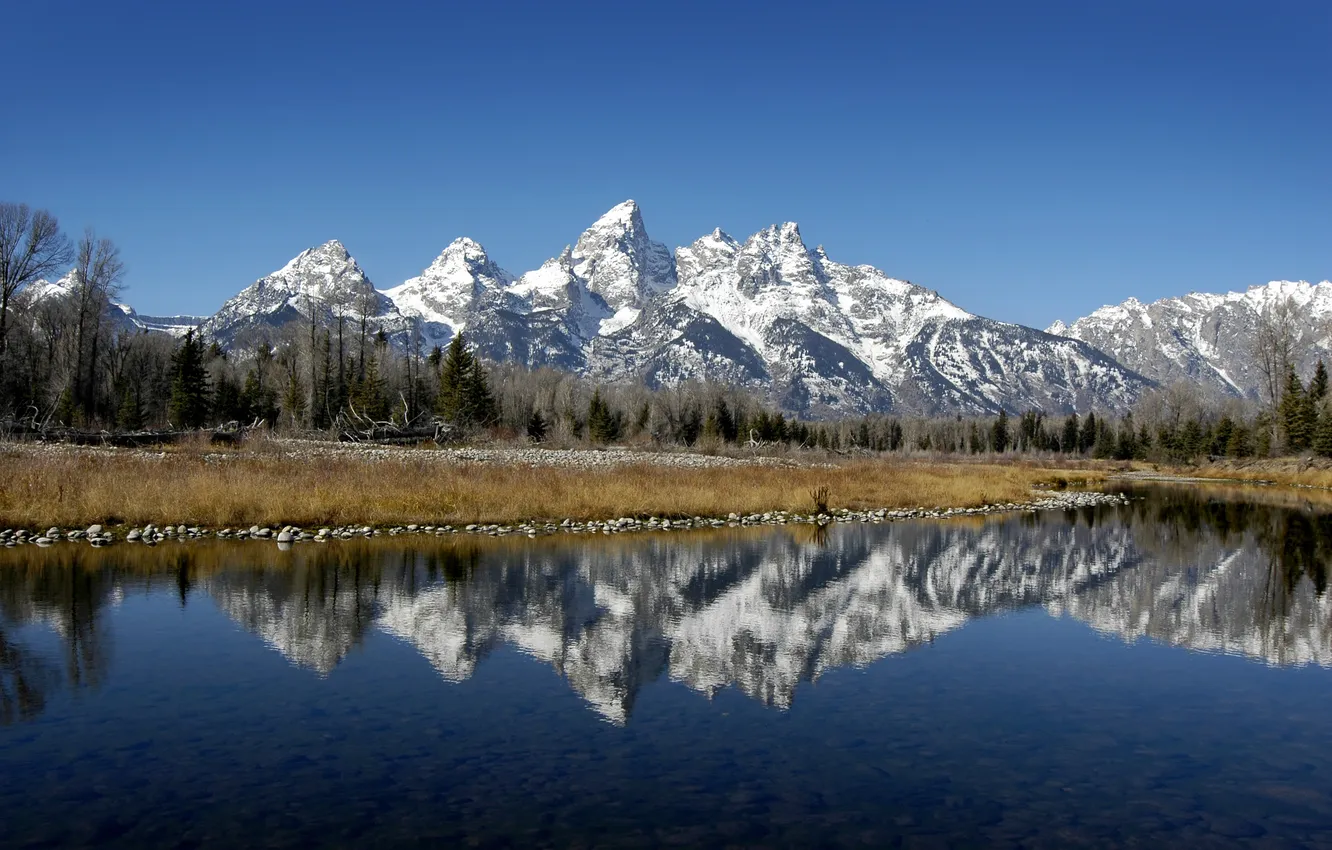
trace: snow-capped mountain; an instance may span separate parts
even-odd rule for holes
[[[1287,300],[1292,305],[1297,337],[1295,351],[1302,353],[1297,367],[1306,378],[1316,359],[1332,357],[1332,282],[1318,283],[1275,281],[1243,291],[1221,294],[1195,293],[1145,304],[1132,298],[1120,304],[1105,306],[1069,325],[1057,321],[1047,332],[1090,343],[1136,371],[1163,384],[1179,381],[1195,382],[1214,393],[1257,398],[1263,377],[1253,348],[1261,319]]]
[[[473,239],[457,238],[418,276],[379,292],[340,241],[304,251],[281,269],[247,287],[202,324],[201,333],[225,346],[244,346],[248,338],[294,322],[366,321],[372,331],[385,330],[398,346],[442,346],[461,330],[484,358],[575,371],[605,381],[643,381],[653,387],[701,379],[748,387],[793,414],[813,416],[875,411],[988,413],[1036,408],[1052,412],[1128,407],[1151,382],[1083,341],[972,315],[930,290],[867,266],[837,264],[821,248],[808,249],[795,223],[773,225],[740,242],[719,229],[674,252],[650,238],[639,206],[631,199],[609,210],[558,256],[519,277],[504,270]]]
[[[489,296],[501,292],[514,281],[514,276],[499,267],[490,259],[481,245],[463,236],[450,244],[422,274],[384,292],[402,314],[420,321],[424,338],[433,344],[447,343],[455,333],[464,329],[467,320]]]
[[[1129,404],[1149,383],[1086,344],[974,316],[921,286],[888,277],[874,267],[837,264],[820,248],[808,250],[794,222],[769,227],[741,243],[719,229],[674,253],[650,239],[638,204],[628,200],[606,213],[562,254],[516,280],[494,264],[479,245],[466,239],[454,243],[426,273],[384,294],[431,330],[425,336],[439,343],[461,328],[485,357],[574,370],[607,380],[642,380],[655,387],[698,378],[737,384],[768,394],[785,409],[806,415],[878,410],[989,412],[1034,407],[1060,411]]]
[[[187,315],[169,316],[152,316],[140,314],[131,306],[121,303],[111,303],[106,305],[105,317],[109,317],[114,333],[154,332],[167,334],[174,337],[183,337],[186,332],[199,326],[207,317]],[[38,280],[26,287],[22,292],[22,298],[29,306],[44,303],[55,304],[74,295],[75,285],[70,274],[56,281]]]
[[[358,324],[363,315],[373,331],[383,330],[403,341],[412,322],[403,317],[391,299],[376,290],[364,272],[340,241],[335,240],[302,252],[280,269],[258,280],[224,304],[219,311],[201,324],[201,335],[228,347],[246,344],[251,332],[275,329],[294,322],[309,323],[312,312],[316,320],[327,327],[340,319]]]

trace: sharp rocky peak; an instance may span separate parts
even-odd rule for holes
[[[670,250],[649,238],[639,207],[632,199],[615,206],[583,233],[573,247],[571,257],[574,272],[586,282],[589,290],[601,296],[613,310],[642,308],[650,299],[671,289],[676,283],[675,265]]]
[[[643,230],[644,226],[640,207],[635,200],[629,199],[613,207],[599,218],[588,231],[611,229],[618,229]]]

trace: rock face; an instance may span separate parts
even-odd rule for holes
[[[1047,332],[1089,343],[1142,374],[1164,384],[1180,381],[1195,382],[1213,394],[1257,398],[1263,379],[1253,350],[1261,319],[1284,301],[1292,305],[1297,337],[1296,350],[1305,353],[1297,367],[1306,378],[1316,359],[1332,357],[1332,282],[1313,283],[1276,281],[1244,291],[1221,294],[1197,293],[1144,304],[1135,299],[1103,307],[1069,325],[1057,321]]]
[[[614,207],[582,234],[572,250],[573,272],[587,283],[588,289],[599,296],[620,319],[600,331],[605,333],[627,324],[651,300],[673,288],[676,278],[675,267],[670,251],[664,244],[650,241],[638,205],[630,200]]]
[[[1151,382],[1080,340],[974,316],[929,290],[869,267],[833,262],[821,248],[808,249],[795,223],[772,225],[740,242],[718,229],[673,253],[649,237],[639,206],[628,200],[607,212],[557,257],[516,278],[497,265],[479,244],[467,238],[453,241],[421,275],[379,293],[339,241],[309,250],[236,296],[202,325],[203,334],[227,346],[241,345],[247,335],[291,322],[365,316],[373,330],[384,329],[397,345],[442,346],[461,330],[486,358],[575,371],[605,381],[643,381],[656,388],[699,379],[745,386],[791,413],[812,417],[875,411],[922,413],[990,413],[1038,408],[1051,412],[1127,407]]]

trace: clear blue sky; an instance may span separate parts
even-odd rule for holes
[[[339,237],[382,289],[420,272],[453,237],[470,235],[516,274],[554,255],[605,210],[630,196],[641,203],[650,234],[674,248],[719,226],[740,238],[770,223],[795,219],[808,240],[842,262],[866,263],[932,288],[973,312],[1041,327],[1119,300],[1248,287],[1274,278],[1332,278],[1332,2],[1144,2],[585,3],[201,2],[40,2],[5,4],[6,100],[0,125],[0,198],[50,208],[72,234],[91,224],[121,245],[129,270],[125,299],[146,313],[213,312],[223,300],[307,247]]]

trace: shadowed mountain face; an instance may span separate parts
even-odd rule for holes
[[[101,554],[79,549],[82,564],[60,563],[60,550],[25,552],[26,569],[0,569],[0,721],[33,717],[62,680],[74,687],[95,687],[109,675],[111,641],[105,610],[148,584],[178,594],[182,605],[212,604],[299,668],[334,677],[342,660],[375,634],[403,641],[448,682],[467,681],[495,648],[506,644],[553,667],[605,720],[626,723],[642,686],[665,677],[708,696],[732,687],[765,704],[786,709],[805,684],[836,668],[863,666],[922,645],[994,612],[1032,606],[1075,618],[1106,634],[1249,657],[1272,665],[1332,665],[1332,604],[1327,593],[1327,568],[1332,559],[1332,514],[1307,507],[1276,507],[1156,489],[1128,506],[985,521],[842,526],[818,533],[806,528],[604,538],[561,537],[534,542],[394,541],[388,545],[305,547],[283,554],[249,547],[207,546],[164,559],[158,551],[121,547]],[[18,634],[43,623],[59,636],[65,657],[40,652]]]

